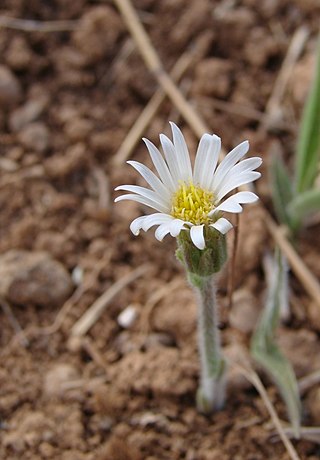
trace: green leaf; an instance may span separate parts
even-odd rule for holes
[[[293,219],[302,221],[311,214],[317,211],[320,211],[320,189],[315,189],[313,190],[309,190],[299,195],[290,203],[288,207],[288,211],[289,215],[291,215]]]
[[[294,434],[298,439],[300,434],[301,404],[296,379],[294,372],[291,365],[281,352],[278,346],[274,344],[269,344],[269,346],[261,348],[253,345],[252,354],[254,358],[271,376],[277,385],[284,400],[288,411],[288,415],[293,429]]]
[[[319,39],[317,54],[315,74],[314,80],[307,100],[304,108],[297,147],[296,154],[296,162],[295,169],[296,175],[295,179],[296,185],[296,193],[298,194],[312,188],[313,185],[318,172],[320,149],[320,41]]]
[[[287,284],[288,283],[285,259],[278,248],[275,254],[274,265],[272,273],[272,278],[268,287],[268,292],[267,299],[263,313],[251,341],[251,353],[254,358],[272,378],[278,387],[287,407],[288,415],[290,420],[296,437],[299,438],[301,419],[301,405],[297,382],[292,366],[282,353],[275,340],[275,333],[278,326],[279,325],[281,302],[286,302]]]
[[[293,194],[292,181],[289,175],[286,167],[281,157],[279,156],[274,156],[272,159],[270,171],[271,185],[272,198],[275,211],[277,215],[279,222],[285,224],[292,230],[294,226],[289,214],[287,210],[288,204],[293,200]]]

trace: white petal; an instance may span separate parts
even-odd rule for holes
[[[166,161],[171,175],[174,183],[174,190],[178,187],[179,183],[180,179],[181,180],[179,167],[176,154],[175,153],[174,145],[173,144],[169,138],[163,134],[160,134],[160,140]]]
[[[181,174],[180,179],[186,182],[192,181],[192,171],[190,158],[187,146],[183,135],[180,129],[172,122],[170,122],[171,127],[172,131],[174,148],[175,148],[175,152],[179,165]]]
[[[144,231],[148,231],[152,226],[156,225],[160,225],[162,224],[171,222],[174,218],[172,216],[165,214],[160,213],[157,213],[146,216],[145,217],[143,224],[141,227]]]
[[[158,149],[155,146],[152,142],[147,139],[143,138],[148,150],[153,163],[158,173],[160,178],[165,186],[169,188],[170,188],[174,187],[174,183],[171,175],[167,165]]]
[[[239,167],[238,173],[246,170],[253,170],[259,167],[262,163],[262,159],[259,157],[252,157],[241,161],[239,164],[234,167],[235,168]],[[240,167],[241,165],[241,169]]]
[[[249,141],[244,141],[233,149],[232,151],[228,153],[218,167],[214,176],[210,187],[214,192],[218,188],[221,182],[225,176],[234,165],[248,152],[249,148]]]
[[[167,212],[167,208],[158,204],[158,203],[144,196],[139,195],[135,194],[126,194],[118,197],[113,201],[118,202],[125,200],[130,200],[135,201],[152,208],[160,212],[161,213],[165,213]]]
[[[230,230],[233,226],[228,220],[222,217],[223,218],[218,219],[215,223],[209,225],[211,226],[220,232],[220,233],[225,234]]]
[[[205,189],[209,188],[213,178],[214,173],[218,160],[220,150],[221,146],[221,140],[218,136],[214,135],[204,134],[201,138],[198,148],[195,160],[194,171],[194,182],[199,185]]]
[[[209,217],[213,216],[217,212],[221,211],[239,213],[243,210],[240,204],[252,203],[258,200],[258,196],[252,192],[243,191],[245,192],[239,192],[233,195],[224,201],[212,211],[209,213]]]
[[[155,232],[155,237],[160,241],[162,241],[165,236],[169,233],[170,233],[170,224],[165,223],[161,225],[160,225]]]
[[[141,229],[145,218],[147,216],[142,216],[133,220],[131,224],[130,225],[130,229],[132,233],[136,236],[139,235]]]
[[[156,193],[161,194],[165,196],[169,199],[170,199],[170,191],[150,169],[143,164],[136,161],[127,161],[127,163],[137,170],[140,174],[153,189]]]
[[[204,229],[204,225],[195,225],[191,227],[190,232],[190,236],[193,243],[198,249],[203,250],[205,247],[205,242],[203,230]]]
[[[132,192],[150,199],[162,206],[164,206],[167,211],[170,206],[170,201],[168,198],[166,199],[156,192],[141,186],[133,185],[123,185],[115,188],[116,191],[122,190],[123,191]]]
[[[257,195],[255,193],[248,191],[243,191],[236,193],[234,196],[240,204],[251,203],[255,202],[259,199]]]
[[[254,171],[248,171],[250,172],[245,172],[237,176],[234,176],[230,177],[228,181],[224,182],[223,187],[219,189],[217,194],[216,197],[219,202],[225,195],[226,195],[231,191],[236,188],[256,180],[261,176],[261,173]]]
[[[177,237],[184,226],[185,224],[185,222],[179,219],[175,219],[171,222],[170,227],[170,233],[172,237]]]
[[[231,196],[214,209],[209,215],[210,217],[215,213],[221,211],[237,213],[241,213],[243,209],[234,197],[235,196]]]
[[[220,188],[221,187],[223,183],[229,176],[234,175],[238,175],[244,172],[252,171],[258,167],[262,164],[262,159],[258,157],[254,157],[243,160],[236,165],[231,168],[223,180],[220,184]]]

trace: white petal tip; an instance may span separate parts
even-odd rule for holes
[[[131,224],[130,227],[130,229],[132,233],[134,236],[138,236],[140,233],[140,228],[138,228],[134,225]]]
[[[181,130],[180,129],[174,122],[170,121],[169,122],[173,133],[174,131],[181,134]]]
[[[225,234],[232,228],[233,228],[233,226],[228,220],[224,218],[219,218],[214,224],[210,225],[224,235]]]
[[[205,247],[205,242],[203,229],[203,225],[195,225],[197,226],[192,226],[190,230],[190,236],[193,243],[199,250],[203,250]]]

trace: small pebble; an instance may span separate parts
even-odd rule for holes
[[[73,281],[76,286],[78,286],[82,283],[84,274],[82,267],[78,266],[76,266],[73,270],[71,276]]]
[[[10,69],[0,64],[0,106],[5,107],[9,107],[17,103],[21,97],[22,92],[20,83],[16,76],[12,73]]]
[[[63,397],[68,390],[68,383],[80,378],[75,367],[70,364],[64,363],[59,363],[54,366],[49,370],[45,376],[43,390],[45,395],[49,397]]]
[[[15,132],[19,131],[24,127],[33,122],[38,118],[46,107],[48,103],[49,99],[47,96],[43,95],[37,98],[28,100],[25,104],[19,107],[12,112],[9,119],[9,125],[11,130]]]
[[[123,328],[126,329],[131,328],[134,323],[138,315],[136,307],[132,305],[130,305],[124,309],[119,315],[117,319],[118,324]]]
[[[34,122],[25,126],[18,134],[18,138],[22,145],[28,149],[36,151],[41,153],[45,151],[48,147],[50,138],[49,131],[45,124],[40,122]]]

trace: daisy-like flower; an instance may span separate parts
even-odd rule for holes
[[[158,226],[155,232],[156,237],[160,242],[169,233],[174,237],[178,236],[181,231],[190,231],[190,237],[194,245],[201,250],[205,248],[204,227],[209,225],[224,235],[232,228],[232,224],[223,216],[225,212],[230,213],[239,213],[243,210],[241,204],[252,203],[258,200],[257,195],[249,191],[238,192],[226,198],[229,193],[236,188],[254,181],[259,178],[261,174],[254,170],[259,167],[262,161],[259,157],[254,157],[240,161],[248,151],[249,147],[248,141],[244,141],[227,154],[223,160],[218,166],[218,160],[221,147],[221,140],[217,135],[204,134],[201,139],[197,151],[193,169],[188,150],[183,134],[175,124],[170,121],[172,132],[173,141],[163,134],[159,135],[164,157],[149,139],[143,139],[147,147],[158,176],[153,173],[148,167],[136,161],[128,161],[141,175],[152,188],[147,188],[135,185],[123,185],[114,189],[130,192],[116,198],[116,202],[124,200],[133,200],[154,209],[156,213],[139,217],[131,222],[130,229],[137,236],[142,228],[145,232],[154,226]]]

